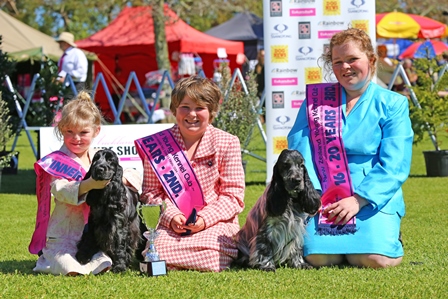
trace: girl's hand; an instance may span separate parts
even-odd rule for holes
[[[86,180],[85,181],[89,189],[88,191],[89,191],[93,189],[102,189],[106,187],[110,182],[110,180],[95,180],[91,177]]]
[[[128,179],[126,179],[123,175],[122,181],[124,185],[133,191],[138,193],[140,191],[134,187]],[[141,181],[140,184],[141,186]]]
[[[201,231],[205,229],[205,223],[202,217],[198,216],[196,220],[196,223],[192,223],[187,225],[185,225],[187,219],[182,215],[180,214],[175,216],[172,220],[170,224],[172,229],[178,234],[180,234],[185,233],[188,229],[192,233],[196,233]]]
[[[122,180],[122,181],[124,185],[130,187],[128,186],[132,186],[131,185],[125,177],[123,175]]]
[[[188,225],[183,227],[192,231],[190,232],[192,233],[196,233],[201,231],[205,229],[205,223],[202,217],[198,216],[195,223],[191,223]]]
[[[352,218],[357,214],[362,207],[369,203],[365,200],[356,194],[353,196],[351,196],[329,205],[323,209],[323,215],[327,216],[328,220],[333,222],[334,224],[339,225],[344,225]]]
[[[102,189],[110,183],[110,180],[95,180],[91,177],[87,179],[82,181],[81,182],[79,186],[79,192],[78,190],[79,196],[80,196],[94,189]]]
[[[185,221],[186,223],[186,217],[181,214],[174,216],[172,220],[171,221],[170,225],[174,232],[175,232],[178,234],[185,233],[186,231],[186,229],[184,227]]]

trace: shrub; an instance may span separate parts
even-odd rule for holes
[[[59,103],[59,100],[50,101],[51,98],[56,99],[55,97],[62,98],[66,101],[69,100],[68,96],[71,92],[70,87],[63,87],[61,83],[56,80],[58,71],[56,63],[44,56],[40,62],[41,66],[38,80],[37,78],[35,89],[35,95],[39,94],[41,101],[33,102],[30,106],[25,120],[29,126],[48,126],[52,123],[55,111]],[[4,83],[6,75],[11,77],[16,68],[17,62],[8,57],[7,53],[0,50],[0,83],[0,90],[3,95],[3,99],[7,104],[11,116],[9,121],[12,126],[13,131],[17,130],[21,120],[16,112],[16,106],[15,97],[17,96],[22,109],[23,110],[26,101],[22,98],[20,94],[15,94],[11,93],[8,87]],[[2,42],[2,36],[0,35],[0,48]]]
[[[223,102],[221,105],[218,115],[215,119],[214,126],[234,135],[238,137],[242,146],[247,142],[250,137],[251,131],[255,125],[259,113],[256,109],[259,99],[257,95],[257,85],[254,74],[249,73],[245,81],[247,92],[246,94],[241,81],[241,77],[237,77],[233,86],[230,86],[232,78],[228,67],[222,67],[222,78],[219,83],[223,94]]]
[[[6,152],[6,146],[9,140],[14,136],[12,128],[12,124],[10,122],[11,117],[10,116],[9,109],[7,103],[3,100],[2,96],[2,92],[0,90],[0,153]],[[3,156],[0,156],[0,170],[8,166],[13,154],[11,152]]]
[[[422,141],[426,132],[431,131],[435,138],[436,142],[436,150],[439,150],[442,143],[448,136],[448,99],[440,95],[441,91],[448,90],[448,75],[446,71],[440,79],[439,74],[443,67],[438,65],[436,59],[419,58],[414,61],[415,68],[418,76],[417,85],[413,88],[420,106],[410,105],[410,116],[414,132],[414,143],[418,143]]]
[[[2,41],[2,37],[0,34],[0,91],[2,100],[7,104],[4,107],[8,108],[8,113],[15,110],[15,104],[13,95],[10,91],[8,86],[5,84],[6,76],[12,77],[10,75],[14,72],[16,63],[15,61],[9,59],[6,52],[1,49]],[[19,124],[20,119],[17,115],[10,117],[8,122],[13,125],[13,130],[16,130]],[[2,115],[6,115],[3,112]]]

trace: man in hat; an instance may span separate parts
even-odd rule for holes
[[[78,48],[74,42],[74,35],[68,32],[62,32],[56,40],[59,44],[59,46],[64,52],[62,56],[58,62],[58,79],[62,84],[64,81],[66,76],[70,75],[73,81],[78,92],[85,88],[85,82],[87,78],[88,64],[87,58],[83,51]]]

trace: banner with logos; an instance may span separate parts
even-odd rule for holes
[[[375,1],[359,0],[263,0],[264,16],[265,84],[266,102],[266,130],[268,138],[266,147],[267,165],[267,183],[271,180],[273,167],[281,151],[287,147],[287,136],[294,123],[300,107],[305,97],[305,88],[306,84],[336,81],[333,75],[324,73],[322,61],[317,61],[328,47],[330,39],[336,32],[350,28],[361,28],[369,34],[375,47],[376,42],[375,21]]]
[[[143,175],[143,166],[134,144],[134,140],[140,138],[153,134],[173,126],[173,124],[165,123],[163,124],[140,124],[118,125],[102,125],[100,133],[93,141],[91,145],[92,147],[100,149],[105,148],[113,150],[118,156],[120,160],[120,165],[124,168],[133,168],[137,170]],[[39,138],[40,158],[54,151],[59,150],[63,143],[62,141],[57,138],[54,131],[54,127],[39,127]]]

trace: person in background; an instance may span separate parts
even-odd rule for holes
[[[320,97],[314,98],[313,89],[300,109],[294,125],[288,136],[288,147],[300,151],[305,159],[310,178],[317,190],[322,190],[329,180],[338,180],[334,186],[344,183],[352,190],[351,195],[340,198],[333,198],[331,192],[323,192],[322,197],[323,206],[321,211],[309,221],[304,242],[304,255],[307,262],[316,267],[339,265],[347,262],[351,265],[360,267],[381,268],[400,265],[404,254],[400,231],[401,220],[405,213],[402,185],[409,176],[412,153],[413,133],[409,116],[409,105],[406,97],[383,88],[371,81],[376,69],[377,57],[369,37],[363,30],[351,28],[337,33],[331,38],[329,52],[322,56],[325,69],[336,76],[338,83],[331,85],[341,91],[339,96],[326,98],[322,96],[323,100],[341,102],[333,108],[339,108],[340,114],[326,113],[333,104],[324,107],[323,114],[312,114]],[[321,146],[316,142],[315,135],[319,127],[310,131],[320,120],[318,116],[323,116],[326,131],[320,133],[326,142],[332,142],[334,132],[340,133],[336,147],[328,149],[332,155],[324,156],[325,161],[315,159],[321,155],[318,150]],[[345,164],[346,171],[335,176],[328,176],[322,181],[322,168],[316,165],[327,165],[333,169],[338,169]],[[344,228],[351,223],[354,230],[345,232]],[[328,204],[323,203],[326,198],[332,201]]]
[[[265,50],[261,48],[258,52],[257,59],[257,63],[254,70],[256,78],[257,88],[257,95],[260,100],[261,100],[263,93],[265,89]],[[263,112],[260,116],[262,124],[263,123],[265,122],[265,102],[263,102],[263,107],[262,105]]]
[[[136,140],[136,146],[143,163],[144,172],[141,200],[144,204],[160,204],[165,201],[167,207],[160,220],[158,228],[160,234],[155,240],[155,247],[159,254],[161,260],[165,260],[169,270],[181,270],[186,269],[217,272],[228,269],[238,253],[234,237],[239,230],[238,216],[244,208],[244,200],[245,183],[239,139],[235,136],[216,128],[211,124],[217,113],[222,95],[218,85],[209,79],[194,76],[179,80],[172,92],[170,108],[177,121],[173,128]],[[187,190],[187,202],[196,201],[195,209],[184,209],[179,196],[181,190]],[[173,167],[177,167],[180,174],[179,181],[174,175]],[[183,184],[181,178],[189,178]],[[172,162],[161,163],[165,160]]]
[[[83,51],[78,48],[74,42],[74,34],[67,32],[62,32],[56,40],[59,44],[59,46],[64,53],[58,62],[58,79],[62,84],[68,74],[72,79],[78,92],[82,90],[86,87],[85,83],[87,79],[88,65],[88,61],[86,56]]]
[[[441,55],[438,55],[438,65],[441,66],[445,65],[448,61],[448,51],[444,51]]]
[[[257,56],[257,63],[255,67],[256,80],[258,85],[257,94],[259,98],[260,96],[260,99],[265,88],[265,75],[264,77],[265,72],[264,68],[265,64],[265,51],[264,49],[260,49]]]
[[[410,82],[412,86],[416,85],[416,84],[418,77],[413,65],[413,61],[411,59],[407,58],[405,58],[402,63],[403,67]]]
[[[396,65],[387,55],[387,47],[384,45],[377,45],[378,60],[378,64],[377,77],[382,82],[378,82],[384,87],[387,87],[389,84],[396,67]],[[405,87],[404,82],[401,76],[397,76],[393,85],[392,90],[397,91],[403,91]]]
[[[87,193],[94,189],[102,189],[108,184],[108,180],[97,181],[92,178],[82,180],[85,174],[89,170],[95,151],[91,146],[92,141],[99,134],[102,117],[100,112],[86,91],[81,91],[76,98],[66,104],[62,109],[62,116],[55,129],[57,136],[63,140],[63,145],[59,150],[49,154],[35,163],[35,170],[37,175],[36,184],[38,203],[38,210],[36,220],[36,228],[29,247],[30,253],[40,255],[33,271],[58,275],[98,274],[109,270],[112,265],[112,260],[102,252],[97,252],[89,263],[82,265],[76,260],[77,244],[81,238],[88,215],[88,207],[85,202]],[[124,170],[124,183],[137,191],[141,190],[141,176],[136,170],[128,168]],[[53,211],[49,216],[52,195],[55,203]]]

